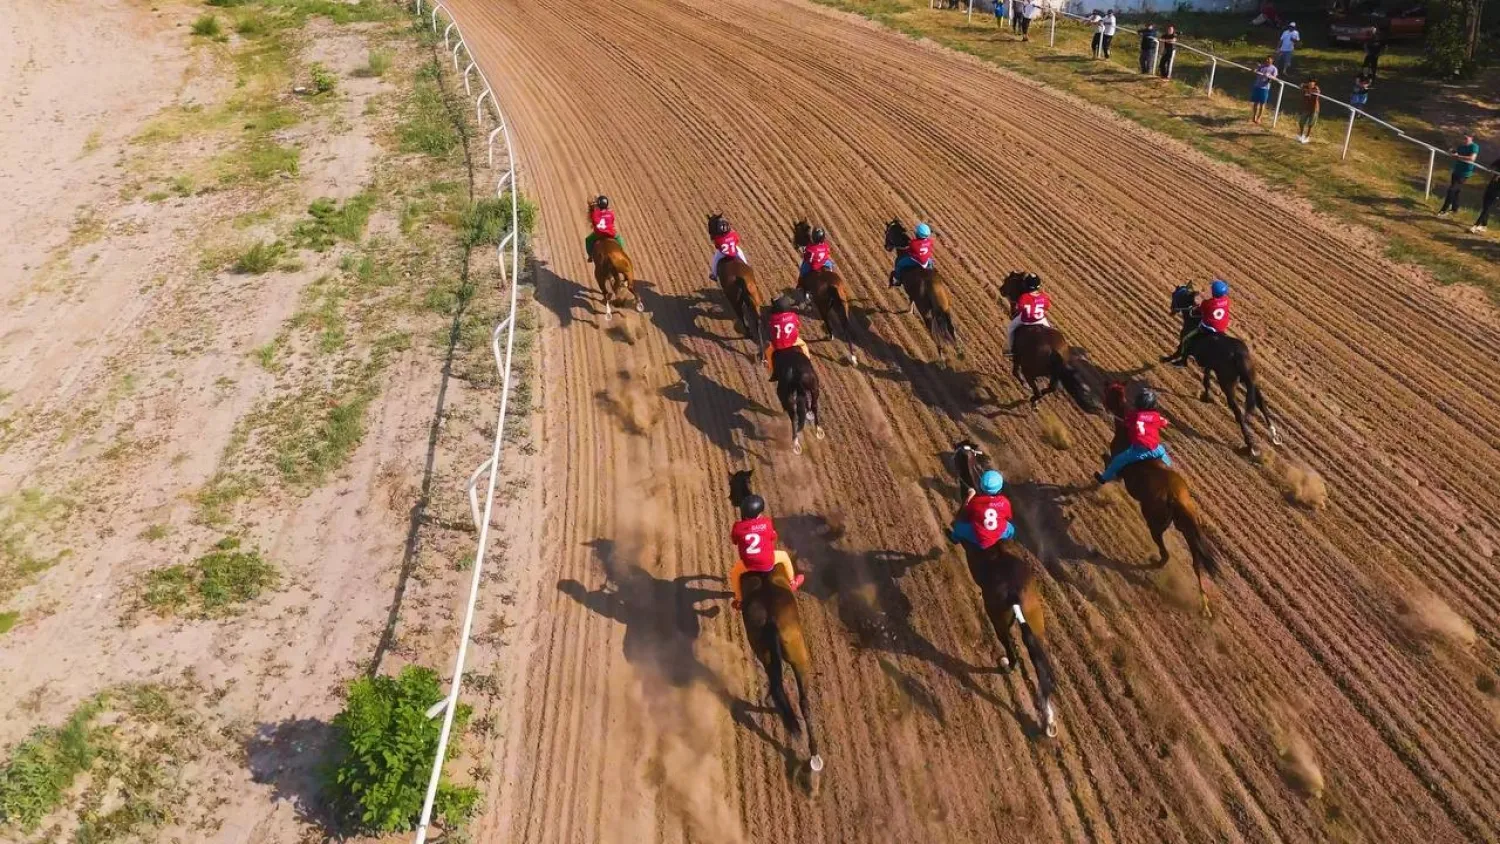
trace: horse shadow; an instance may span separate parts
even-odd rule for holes
[[[911,621],[913,606],[899,586],[898,580],[916,567],[941,558],[942,548],[934,548],[923,554],[894,551],[876,551],[865,554],[848,552],[834,545],[840,532],[831,526],[826,518],[811,513],[777,518],[778,535],[798,558],[798,567],[808,577],[801,590],[823,603],[833,602],[839,620],[858,648],[910,657],[926,662],[955,678],[965,688],[996,706],[1004,706],[999,698],[973,681],[973,674],[992,673],[992,669],[973,666],[941,650],[916,630]],[[944,724],[945,717],[936,695],[892,663],[882,660],[882,669],[892,675],[907,698]]]
[[[742,337],[736,334],[721,335],[707,329],[699,321],[699,317],[734,319],[726,311],[722,314],[713,312],[713,300],[702,293],[695,295],[661,293],[653,282],[637,280],[637,291],[654,326],[664,335],[675,350],[684,355],[696,356],[697,352],[686,343],[687,339],[698,339],[713,343],[734,354],[745,355],[747,346]]]
[[[590,315],[597,316],[602,312],[595,308],[595,302],[589,295],[590,289],[552,271],[545,261],[533,261],[535,284],[535,300],[553,314],[561,328],[567,328],[575,321],[574,308],[584,307]]]
[[[718,448],[736,460],[746,454],[741,442],[745,440],[758,441],[762,438],[753,422],[743,415],[747,412],[768,416],[773,415],[772,410],[728,387],[703,372],[704,364],[698,360],[675,361],[672,365],[678,372],[680,380],[662,389],[659,394],[668,400],[682,404],[686,420]]]
[[[931,362],[913,358],[900,344],[880,343],[884,348],[883,360],[891,366],[890,370],[868,370],[872,377],[893,381],[905,381],[918,401],[958,422],[971,414],[978,414],[987,418],[995,418],[1007,412],[998,396],[982,374],[973,370],[955,370],[944,362]],[[985,413],[985,408],[993,409]]]
[[[327,800],[323,786],[324,773],[334,748],[336,730],[331,723],[313,718],[296,718],[273,723],[260,723],[244,744],[244,757],[254,782],[272,786],[272,800],[290,802],[296,818],[326,833],[330,840],[341,840],[343,832],[337,814]]]
[[[1027,481],[1007,484],[1007,493],[1014,503],[1020,527],[1017,531],[1017,541],[1035,557],[1055,580],[1083,588],[1083,584],[1072,576],[1066,564],[1086,564],[1115,571],[1137,585],[1150,585],[1141,574],[1143,567],[1114,558],[1098,548],[1078,541],[1072,535],[1073,517],[1066,509],[1069,497],[1092,490],[1092,483],[1067,486]]]

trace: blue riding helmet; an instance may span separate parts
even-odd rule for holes
[[[916,238],[927,238],[931,236],[931,228],[925,223],[918,223],[915,227],[914,231]]]
[[[1211,293],[1213,297],[1220,297],[1228,295],[1230,291],[1230,287],[1228,283],[1219,279],[1215,279],[1211,286]]]
[[[1004,480],[1002,474],[998,471],[992,469],[984,472],[979,479],[979,485],[981,492],[987,495],[995,495],[1000,493],[1004,485]]]

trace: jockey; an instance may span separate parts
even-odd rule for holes
[[[906,270],[913,268],[930,268],[934,260],[933,254],[932,231],[927,223],[918,223],[914,229],[914,237],[910,239],[905,249],[899,252],[890,279],[889,287],[897,287],[901,285],[899,275]]]
[[[592,231],[587,237],[585,244],[589,262],[592,262],[592,248],[595,241],[601,237],[613,238],[623,249],[623,240],[619,235],[616,228],[615,214],[610,208],[610,201],[607,196],[599,195],[590,208],[589,214]]]
[[[741,578],[747,571],[770,572],[778,566],[782,567],[793,591],[802,585],[805,576],[794,573],[790,556],[776,547],[777,535],[772,520],[764,514],[765,502],[760,496],[751,494],[740,502],[740,519],[732,526],[731,537],[740,557],[730,572],[730,585],[733,596],[733,608],[740,609],[742,596]]]
[[[834,269],[835,265],[831,257],[831,248],[826,242],[827,236],[825,231],[821,228],[813,228],[810,235],[811,244],[802,250],[803,258],[799,271],[799,279],[816,270]]]
[[[1155,459],[1168,466],[1173,464],[1160,437],[1160,431],[1170,423],[1157,411],[1158,400],[1156,393],[1149,388],[1143,388],[1135,399],[1134,410],[1127,413],[1124,421],[1130,435],[1130,444],[1112,458],[1104,471],[1095,475],[1096,481],[1101,484],[1112,482],[1124,468],[1136,462]]]
[[[991,469],[982,473],[978,481],[979,489],[970,493],[970,497],[956,516],[949,536],[953,542],[965,541],[982,550],[990,548],[999,541],[1013,538],[1015,534],[1014,525],[1011,521],[1012,509],[1008,498],[1001,494],[1004,484],[1003,476],[998,471]]]
[[[1023,325],[1038,325],[1050,327],[1047,315],[1051,308],[1050,296],[1041,291],[1042,280],[1036,273],[1028,273],[1022,281],[1023,294],[1018,298],[1013,308],[1014,314],[1007,330],[1007,357],[1013,354],[1014,335],[1017,328]]]
[[[717,268],[720,261],[726,257],[735,257],[748,264],[748,259],[745,252],[739,242],[739,237],[727,220],[721,217],[710,223],[709,231],[715,250],[711,258],[709,279],[717,281]]]
[[[782,293],[772,304],[772,313],[768,320],[768,326],[771,339],[765,353],[766,364],[773,383],[778,379],[774,363],[776,353],[797,347],[803,355],[808,355],[807,345],[800,335],[800,316],[796,313],[794,300],[786,293]]]
[[[1202,332],[1207,331],[1215,334],[1226,335],[1230,324],[1231,302],[1229,298],[1230,288],[1228,283],[1220,279],[1215,279],[1210,288],[1211,297],[1199,303],[1196,308],[1200,318],[1199,325],[1182,336],[1178,347],[1172,354],[1162,358],[1162,362],[1168,362],[1180,367],[1187,365],[1187,354],[1191,341]]]

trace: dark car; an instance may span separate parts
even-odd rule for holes
[[[1328,33],[1330,44],[1364,44],[1377,37],[1387,41],[1420,40],[1424,34],[1427,15],[1426,7],[1421,5],[1405,6],[1386,6],[1379,3],[1364,3],[1351,6],[1341,4],[1335,7],[1330,15]]]

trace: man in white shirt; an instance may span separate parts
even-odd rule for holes
[[[1107,11],[1101,22],[1103,29],[1102,45],[1103,57],[1107,60],[1111,55],[1111,47],[1112,41],[1117,32],[1117,20],[1115,11],[1112,9]]]
[[[1286,30],[1281,33],[1277,58],[1280,72],[1283,77],[1288,75],[1292,64],[1293,53],[1296,45],[1301,39],[1295,22],[1291,22]]]
[[[1023,41],[1029,41],[1029,27],[1032,21],[1041,16],[1041,6],[1034,0],[1027,0],[1022,7],[1021,28],[1023,36]]]

